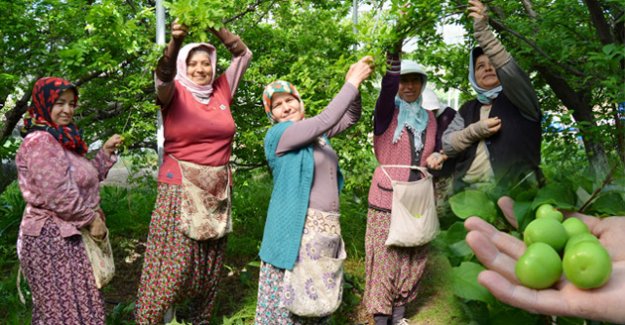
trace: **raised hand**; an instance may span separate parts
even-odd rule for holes
[[[489,269],[479,273],[478,282],[485,287],[499,300],[510,305],[536,313],[551,315],[577,317],[625,324],[625,310],[622,303],[625,286],[625,217],[611,217],[601,219],[577,213],[567,213],[571,217],[577,217],[586,223],[593,234],[598,237],[602,244],[608,251],[613,261],[613,272],[609,281],[602,287],[591,290],[580,290],[563,277],[553,288],[541,290],[530,289],[519,284],[514,271],[516,261],[525,252],[526,246],[522,241],[508,234],[499,231],[494,227],[478,217],[471,217],[465,221],[465,226],[469,232],[466,237],[467,242],[483,265]],[[516,220],[512,207],[514,203],[511,199],[503,197],[498,203],[509,221]]]
[[[171,32],[172,36],[173,39],[177,41],[181,41],[187,36],[188,32],[188,27],[182,24],[178,23],[178,22],[177,18],[172,24]]]
[[[469,17],[473,18],[475,23],[480,22],[484,22],[488,21],[488,17],[485,5],[480,1],[478,0],[469,0],[468,3]]]
[[[358,88],[361,83],[370,76],[373,71],[374,67],[374,59],[370,56],[365,56],[355,63],[351,65],[349,70],[346,75],[346,82],[351,84]]]

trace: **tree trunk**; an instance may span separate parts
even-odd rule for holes
[[[22,97],[16,104],[14,108],[10,110],[5,113],[5,123],[0,126],[0,144],[4,143],[4,142],[11,134],[13,130],[27,109],[28,101],[31,93],[25,93]]]
[[[609,169],[609,164],[606,152],[603,146],[600,142],[596,141],[590,131],[592,128],[597,127],[590,103],[591,86],[586,86],[581,90],[576,92],[573,88],[569,86],[566,80],[546,66],[538,65],[536,68],[549,85],[556,95],[567,108],[573,111],[573,116],[576,122],[580,123],[579,128],[582,138],[590,166],[597,177],[605,176]]]

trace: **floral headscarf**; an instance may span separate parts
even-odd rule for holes
[[[183,47],[179,52],[176,65],[177,71],[175,78],[177,80],[188,90],[193,94],[195,99],[202,104],[206,104],[210,101],[210,97],[213,92],[213,88],[212,85],[215,79],[216,69],[216,50],[213,45],[206,43],[190,43]],[[198,47],[202,47],[208,51],[212,69],[212,76],[210,84],[206,85],[199,85],[192,81],[187,75],[187,64],[186,62],[190,52]]]
[[[88,147],[82,138],[82,133],[74,123],[64,126],[60,126],[53,122],[51,118],[51,112],[55,102],[65,90],[70,89],[74,90],[75,100],[78,101],[78,91],[75,85],[64,79],[53,77],[45,77],[36,81],[33,88],[31,104],[24,119],[24,126],[21,133],[24,137],[31,132],[39,130],[45,131],[51,134],[65,149],[73,151],[82,156],[87,153]]]
[[[267,85],[264,90],[262,98],[265,111],[269,118],[273,120],[273,117],[271,113],[271,104],[272,98],[275,93],[287,93],[293,95],[299,101],[301,106],[301,110],[304,111],[304,105],[298,92],[294,85],[287,81],[277,80]]]
[[[470,58],[469,73],[469,80],[472,87],[477,93],[477,98],[480,103],[485,104],[490,104],[499,94],[503,89],[501,85],[488,90],[479,87],[475,79],[475,63],[480,55],[484,54],[482,47],[475,47],[471,52]]]

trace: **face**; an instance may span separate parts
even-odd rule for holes
[[[400,80],[398,93],[400,98],[405,101],[409,103],[413,102],[417,100],[421,94],[422,86],[421,75],[414,73],[400,76]]]
[[[209,85],[212,80],[212,67],[208,53],[203,51],[197,51],[199,52],[194,52],[188,60],[187,65],[187,75],[192,81],[198,85],[202,86]]]
[[[66,126],[72,123],[73,119],[74,111],[77,105],[75,97],[74,90],[68,89],[63,91],[59,98],[54,102],[51,112],[51,118],[54,123],[60,126]]]
[[[290,121],[296,122],[303,119],[304,114],[301,108],[301,104],[299,100],[294,96],[288,93],[276,93],[272,96],[271,105],[271,113],[275,121],[279,122]]]
[[[496,87],[500,85],[500,82],[497,76],[496,72],[489,59],[487,55],[480,55],[475,62],[474,73],[475,78],[476,82],[479,87],[484,89],[489,90]]]

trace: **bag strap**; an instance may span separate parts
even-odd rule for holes
[[[432,176],[425,167],[410,165],[381,165],[379,166],[390,181],[392,182],[393,180],[388,173],[385,168],[406,168],[414,170],[417,170],[424,174],[425,178],[431,178]]]
[[[26,302],[23,294],[21,288],[21,279],[22,273],[21,264],[19,265],[16,283],[18,294],[19,299],[22,304],[26,306]]]

